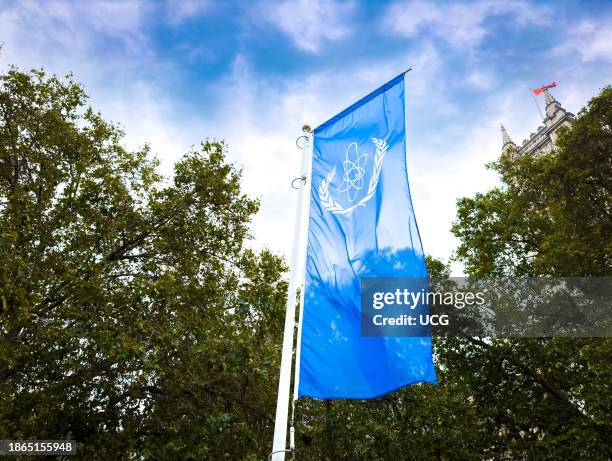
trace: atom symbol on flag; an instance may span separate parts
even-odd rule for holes
[[[345,160],[343,163],[344,171],[343,181],[340,189],[337,190],[340,192],[347,192],[347,199],[352,203],[356,197],[357,193],[363,188],[364,182],[365,166],[367,159],[367,154],[359,154],[357,146],[357,143],[352,143],[347,146]]]

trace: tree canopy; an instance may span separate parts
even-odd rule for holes
[[[172,179],[164,181],[147,146],[135,152],[121,146],[122,131],[85,105],[86,97],[80,85],[35,71],[25,73],[14,69],[0,77],[0,297],[0,438],[75,438],[79,443],[80,459],[131,459],[137,453],[148,459],[235,459],[266,452],[269,439],[282,320],[285,263],[268,251],[256,253],[244,248],[252,216],[259,205],[240,191],[240,172],[225,160],[225,144],[208,140],[177,162]]]
[[[489,167],[500,173],[503,186],[471,198],[464,198],[458,201],[457,219],[452,232],[461,240],[457,253],[470,275],[488,275],[612,276],[612,88],[608,87],[590,101],[569,128],[563,126],[559,131],[556,149],[548,155],[503,156]]]

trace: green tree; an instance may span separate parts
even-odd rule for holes
[[[500,174],[503,186],[486,193],[459,200],[457,218],[452,230],[460,241],[457,255],[472,276],[612,276],[612,88],[608,87],[590,101],[569,128],[561,129],[555,150],[545,155],[516,157],[504,156],[490,166]],[[612,341],[601,338],[534,338],[515,340],[497,338],[487,342],[476,339],[456,340],[441,351],[441,358],[456,380],[463,379],[471,389],[482,420],[496,436],[495,446],[498,451],[517,458],[558,459],[609,459],[611,455],[610,393]]]
[[[457,253],[470,275],[487,275],[605,276],[612,275],[612,88],[608,87],[590,101],[587,107],[580,112],[570,128],[565,127],[560,130],[555,151],[546,155],[517,157],[503,156],[489,167],[500,173],[503,187],[472,197],[458,200],[457,220],[452,231],[461,240]]]
[[[122,131],[86,106],[86,94],[73,80],[46,76],[42,71],[23,72],[13,69],[0,76],[0,395],[0,438],[76,438],[80,459],[207,459],[265,457],[269,449],[285,291],[283,261],[266,250],[258,253],[245,249],[250,219],[259,206],[240,191],[240,172],[225,160],[225,144],[207,140],[176,163],[173,178],[162,178],[147,146],[134,152],[121,146]]]

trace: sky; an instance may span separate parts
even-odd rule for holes
[[[413,203],[425,252],[447,261],[459,243],[450,233],[458,198],[486,191],[498,183],[496,175],[484,166],[498,157],[501,149],[500,122],[518,145],[542,122],[528,89],[556,81],[558,86],[551,92],[567,110],[576,113],[603,87],[612,83],[612,2],[531,2],[526,0],[427,2],[417,0],[375,1],[263,0],[215,2],[211,0],[122,1],[0,0],[0,73],[13,64],[23,69],[38,68],[63,76],[71,71],[90,96],[90,104],[126,130],[125,145],[135,149],[148,142],[168,176],[179,157],[206,138],[224,139],[228,145],[228,159],[243,169],[244,191],[261,200],[261,208],[253,223],[253,248],[267,247],[289,258],[296,196],[290,185],[298,170],[300,154],[294,143],[305,123],[315,127],[409,67],[413,70],[406,76],[407,118],[407,163]],[[462,268],[455,263],[453,271],[460,274]]]

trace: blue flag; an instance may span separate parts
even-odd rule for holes
[[[312,181],[308,236],[298,395],[325,399],[348,398],[373,398],[407,385],[419,382],[436,382],[432,353],[431,337],[381,336],[364,335],[362,331],[361,280],[376,277],[427,277],[427,270],[410,195],[406,163],[404,73],[397,77],[314,130]]]

